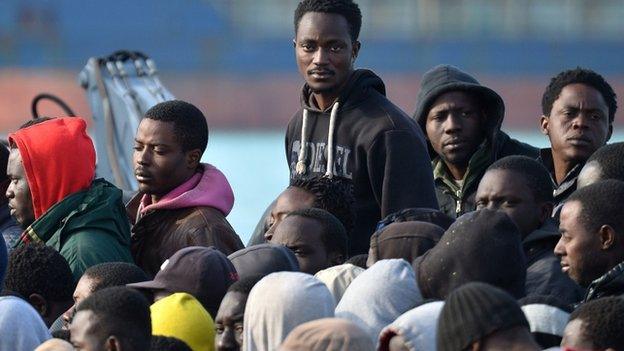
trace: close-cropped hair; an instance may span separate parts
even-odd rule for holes
[[[42,244],[31,243],[15,248],[11,253],[9,259],[7,273],[5,280],[5,289],[15,292],[27,299],[32,294],[38,294],[50,301],[71,301],[75,286],[72,272],[69,265],[63,256],[53,248]]]
[[[351,233],[353,229],[356,215],[354,206],[355,202],[353,191],[353,184],[350,179],[342,177],[328,177],[320,176],[308,178],[297,176],[291,179],[289,186],[302,189],[312,194],[315,198],[313,207],[322,209],[329,212],[339,219],[346,229],[347,233]]]
[[[348,24],[350,37],[353,42],[357,41],[359,37],[362,21],[362,16],[358,5],[351,0],[305,0],[300,2],[295,11],[294,18],[295,33],[297,33],[301,19],[307,12],[316,12],[334,14],[344,17]]]
[[[92,285],[92,292],[106,288],[116,286],[124,286],[127,284],[148,281],[149,279],[145,272],[135,265],[127,262],[105,262],[90,267],[82,274],[91,278],[94,282]]]
[[[187,151],[196,149],[200,149],[202,153],[206,150],[208,142],[208,126],[204,114],[195,106],[187,102],[179,100],[172,100],[156,104],[145,113],[145,118],[164,122],[173,123],[173,127],[176,138],[180,144],[183,151]]]
[[[582,322],[582,333],[585,339],[593,343],[593,349],[605,349],[610,348],[616,350],[624,350],[624,317],[624,300],[620,297],[604,297],[586,303],[577,308],[570,316],[570,322],[579,318]]]
[[[527,186],[532,190],[534,197],[537,202],[554,202],[553,196],[554,184],[551,175],[544,165],[536,160],[528,157],[515,155],[502,158],[496,161],[489,166],[486,171],[501,170],[510,171],[515,173],[523,178]]]
[[[610,225],[617,233],[624,234],[624,209],[621,204],[624,203],[624,182],[616,180],[604,180],[589,185],[577,190],[568,197],[566,203],[577,201],[581,204],[581,221],[587,230],[596,231],[603,225]]]
[[[312,219],[320,223],[322,230],[321,239],[325,247],[328,252],[337,252],[343,255],[344,258],[348,257],[348,240],[345,228],[339,220],[333,215],[327,211],[316,208],[309,208],[290,212],[287,216],[287,218],[297,216]]]
[[[554,102],[558,99],[561,92],[564,87],[571,84],[583,84],[591,87],[597,90],[602,96],[609,110],[609,125],[613,122],[617,108],[616,94],[610,84],[599,74],[589,69],[578,67],[574,69],[564,71],[552,78],[542,97],[542,112],[545,117],[550,115]]]
[[[586,164],[594,161],[600,166],[601,180],[614,179],[624,181],[624,141],[603,146],[593,153],[588,160]]]
[[[130,288],[124,287],[110,287],[95,292],[83,300],[77,307],[77,313],[81,311],[91,311],[96,319],[95,325],[89,332],[99,340],[104,341],[109,337],[113,336],[132,344],[132,348],[138,350],[147,350],[150,348],[151,336],[151,326],[150,307],[148,302],[142,294]]]

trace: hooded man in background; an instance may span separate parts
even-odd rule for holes
[[[86,123],[82,118],[67,118],[39,119],[28,122],[16,132],[9,135],[10,151],[7,173],[11,181],[6,192],[12,214],[25,230],[16,245],[20,246],[30,242],[43,243],[54,248],[67,260],[76,282],[88,267],[105,262],[132,262],[130,251],[130,230],[123,206],[121,190],[102,179],[95,179],[95,151],[92,141],[86,132]]]
[[[454,218],[475,209],[475,195],[479,182],[487,167],[497,159],[510,155],[522,155],[538,158],[538,149],[513,139],[500,130],[503,121],[505,109],[503,100],[495,91],[480,84],[475,78],[453,66],[447,65],[440,65],[425,73],[421,82],[416,111],[413,116],[423,130],[428,140],[437,198],[441,211]]]
[[[322,175],[346,177],[353,180],[356,218],[351,245],[350,255],[367,253],[369,240],[378,221],[389,214],[408,207],[437,208],[424,137],[408,116],[385,97],[385,87],[381,79],[370,70],[354,70],[353,66],[360,48],[358,38],[362,20],[359,7],[350,0],[305,0],[299,4],[295,13],[295,30],[294,49],[299,70],[306,82],[302,90],[301,99],[302,109],[296,113],[289,123],[286,135],[286,155],[292,178],[296,175],[310,177]]]

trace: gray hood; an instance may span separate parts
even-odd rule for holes
[[[382,329],[402,314],[420,304],[423,300],[416,282],[415,272],[407,261],[401,259],[380,260],[359,275],[348,287],[336,309],[336,316],[350,320],[365,329],[375,344]]]

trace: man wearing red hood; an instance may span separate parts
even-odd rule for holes
[[[82,118],[67,118],[40,119],[26,124],[16,132],[9,135],[10,153],[7,171],[10,181],[6,193],[11,214],[25,229],[16,246],[32,242],[43,243],[56,249],[68,261],[76,282],[88,267],[99,263],[120,261],[131,262],[129,223],[125,217],[121,190],[102,179],[95,179],[95,152],[92,141],[86,132],[86,123]]]
[[[208,127],[203,113],[193,105],[183,101],[176,100],[159,103],[147,111],[139,126],[135,139],[134,165],[135,175],[139,185],[139,194],[133,198],[127,206],[130,217],[135,222],[132,231],[132,253],[137,265],[153,278],[159,270],[161,264],[179,250],[189,246],[213,246],[227,255],[243,248],[241,240],[225,218],[233,208],[234,198],[232,190],[225,176],[214,166],[200,162],[208,142]]]

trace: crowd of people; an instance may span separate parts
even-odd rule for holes
[[[0,145],[1,187],[7,198],[0,201],[0,350],[247,350],[251,351],[402,350],[624,350],[624,157],[624,143],[609,143],[617,107],[615,91],[599,73],[583,68],[568,69],[552,77],[543,94],[539,129],[550,140],[550,148],[541,150],[508,136],[501,128],[506,108],[500,95],[457,67],[440,64],[423,75],[415,113],[410,117],[386,98],[384,83],[373,71],[353,68],[360,48],[361,12],[353,0],[303,0],[294,15],[296,61],[305,84],[301,92],[301,109],[292,117],[285,134],[285,147],[291,182],[261,216],[246,248],[226,218],[235,200],[226,176],[215,166],[201,161],[209,139],[205,115],[192,104],[177,99],[157,104],[145,113],[134,138],[134,170],[139,192],[130,194],[95,176],[96,154],[84,120],[78,117],[36,118],[9,134],[6,147]]]

